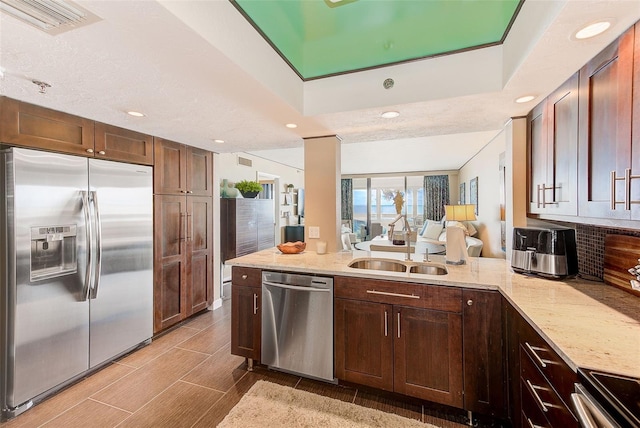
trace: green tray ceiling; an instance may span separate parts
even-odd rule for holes
[[[236,7],[290,65],[302,79],[307,80],[372,68],[498,44],[503,41],[520,7],[522,0],[345,0],[339,3],[333,3],[329,0],[231,0]]]

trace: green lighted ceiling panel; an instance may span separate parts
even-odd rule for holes
[[[304,80],[360,70],[497,44],[502,42],[523,0],[345,0],[339,3],[328,0],[230,0],[262,34]]]

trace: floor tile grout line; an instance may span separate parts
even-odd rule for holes
[[[234,386],[238,384],[244,377],[248,375],[249,371],[245,371],[245,374],[239,378],[229,390],[225,392],[224,393],[218,400],[213,403],[212,404],[194,423],[191,427],[192,428],[198,424],[214,406],[227,396]],[[243,394],[242,398],[246,394]]]
[[[181,378],[178,381],[186,384],[198,387],[204,388],[211,391],[218,392],[223,393],[221,394],[226,394],[226,391],[214,388],[199,384],[187,381],[186,381]]]
[[[95,402],[109,407],[123,412],[127,413],[128,415],[126,419],[134,413],[132,412],[127,410],[99,400],[89,397],[84,401],[89,400],[90,400]]]

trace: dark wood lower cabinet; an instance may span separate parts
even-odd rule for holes
[[[570,397],[578,376],[559,356],[551,347],[534,329],[508,302],[504,301],[503,312],[506,316],[506,327],[508,374],[509,396],[512,424],[517,428],[528,428],[532,426],[566,428],[577,428],[579,424],[573,413]]]
[[[503,329],[502,301],[498,291],[447,287],[338,276],[334,278],[335,326],[335,353],[336,375],[337,379],[398,393],[506,420],[508,407]]]
[[[346,299],[336,298],[334,307],[335,327],[335,364],[336,378],[393,392],[393,355],[392,318],[392,306],[383,304]]]
[[[257,269],[232,267],[232,315],[231,350],[232,354],[259,361],[261,356],[261,271]]]
[[[154,200],[154,222],[155,226],[154,247],[154,333],[159,332],[204,309],[213,303],[213,280],[212,263],[213,249],[212,198],[191,196],[155,195]]]
[[[462,408],[463,402],[462,339],[462,322],[460,313],[447,312],[407,307],[394,307],[394,392],[456,407]]]
[[[496,291],[465,289],[463,293],[464,370],[465,374],[464,385],[464,409],[503,419],[507,419],[507,391],[505,371],[506,350],[503,345],[503,334],[502,303],[500,294]]]

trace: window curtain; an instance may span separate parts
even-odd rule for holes
[[[341,179],[341,220],[353,220],[353,186],[352,179]]]
[[[449,179],[448,175],[424,176],[424,214],[425,220],[441,220],[445,214],[444,205],[450,204]]]
[[[261,183],[262,188],[263,190],[259,193],[258,198],[261,199],[273,199],[273,183]]]

